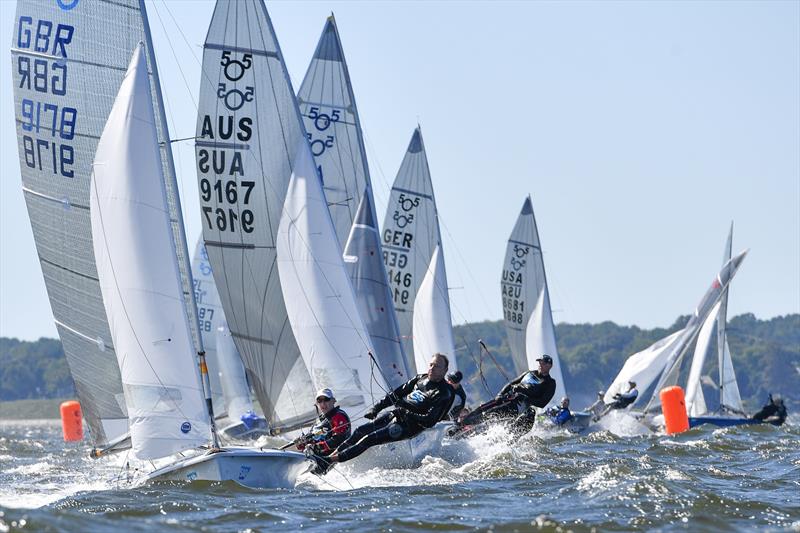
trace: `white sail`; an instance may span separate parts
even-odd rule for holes
[[[720,310],[717,322],[717,338],[720,394],[720,408],[726,407],[735,412],[742,413],[744,409],[741,399],[739,389],[734,370],[727,338],[727,304],[729,291],[725,290],[720,300]],[[733,221],[731,224],[725,246],[723,258],[723,263],[730,260],[732,252],[732,243]]]
[[[682,360],[692,342],[698,334],[702,325],[727,289],[737,271],[749,251],[745,250],[725,263],[704,295],[684,328],[686,334],[680,343],[670,352],[666,366],[662,373],[645,406],[644,411],[649,412],[660,406],[660,398],[659,391],[666,386],[676,384],[679,377],[679,372]],[[640,405],[644,395],[640,395],[635,405]]]
[[[223,323],[219,328],[215,337],[216,345],[216,352],[220,373],[220,381],[229,418],[235,421],[241,419],[242,415],[254,410],[244,368],[232,338],[226,324]]]
[[[553,360],[550,376],[556,381],[556,390],[550,403],[558,403],[562,397],[567,394],[561,369],[561,365],[556,345],[555,332],[549,298],[549,291],[546,284],[541,291],[540,295],[526,328],[526,350],[528,361],[528,368],[533,369],[539,368],[536,360],[543,355],[550,355]]]
[[[136,49],[98,144],[91,183],[90,208],[94,249],[100,286],[120,369],[129,416],[134,456],[141,459],[158,458],[210,442],[210,425],[194,356],[195,352],[171,227],[152,99],[143,45]]]
[[[315,389],[330,387],[334,390],[339,404],[356,408],[352,416],[372,405],[389,390],[379,372],[372,370],[369,353],[373,351],[368,334],[358,312],[355,296],[345,267],[311,153],[304,138],[299,138],[300,147],[296,152],[296,159],[278,232],[277,251],[281,285],[291,325],[307,367],[311,370],[312,383]]]
[[[314,419],[314,391],[289,323],[276,261],[276,237],[299,140],[305,136],[295,98],[269,16],[261,0],[219,0],[215,7],[204,47],[197,128],[196,156],[204,240],[229,329],[247,370],[256,395],[273,427],[289,425]]]
[[[327,20],[316,49],[298,93],[298,102],[336,232],[347,258],[347,266],[356,295],[360,313],[364,320],[376,351],[376,358],[386,378],[394,388],[407,381],[412,367],[403,351],[394,307],[388,284],[377,226],[371,183],[358,112],[346,62],[335,21],[332,15]]]
[[[417,359],[413,346],[414,307],[417,293],[429,268],[434,250],[441,242],[437,212],[430,173],[420,127],[414,132],[392,188],[383,227],[382,242],[389,285],[397,314],[399,329],[405,353],[410,362]],[[417,368],[418,372],[427,372],[427,360],[424,368]]]
[[[637,385],[637,389],[642,392],[647,390],[660,376],[669,361],[670,354],[683,342],[686,335],[686,330],[680,330],[662,339],[645,349],[632,355],[627,359],[618,375],[606,391],[603,401],[608,404],[614,402],[614,394],[628,391],[628,381],[634,381]]]
[[[17,0],[12,47],[12,78],[21,174],[25,199],[53,315],[93,443],[100,448],[121,437],[129,428],[117,361],[98,284],[92,241],[89,208],[90,172],[98,141],[137,42],[144,41],[150,74],[149,79],[156,107],[156,124],[173,230],[178,247],[184,292],[192,298],[184,249],[181,216],[162,105],[143,0],[117,0],[113,2]]]
[[[516,371],[520,373],[538,367],[537,359],[546,354],[553,358],[553,366],[549,374],[556,380],[557,388],[551,402],[555,403],[567,394],[557,349],[552,314],[540,240],[531,200],[529,195],[525,200],[507,244],[501,286],[505,326]]]
[[[413,323],[413,344],[417,371],[421,373],[426,372],[432,355],[436,353],[441,353],[447,356],[450,362],[448,371],[455,372],[457,367],[449,301],[447,294],[447,281],[443,258],[438,244],[434,250],[429,268],[419,287],[414,304]]]
[[[211,387],[214,412],[217,417],[226,413],[226,404],[224,400],[220,378],[220,367],[216,348],[217,344],[216,338],[218,329],[225,323],[224,313],[219,299],[205,247],[201,238],[197,242],[192,260],[192,273],[194,288],[194,292],[200,331],[203,342]]]
[[[690,416],[700,416],[708,412],[702,388],[701,379],[702,370],[708,353],[710,348],[710,343],[718,316],[720,308],[719,301],[714,307],[705,321],[698,334],[693,358],[689,373],[686,389],[686,397],[685,397],[687,412]]]
[[[374,355],[389,386],[394,389],[409,380],[413,374],[413,365],[408,364],[400,341],[396,318],[388,287],[381,249],[379,232],[375,222],[371,199],[371,194],[364,194],[343,252],[343,256],[356,296],[360,312],[369,333],[375,351]]]

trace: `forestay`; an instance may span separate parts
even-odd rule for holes
[[[555,333],[539,235],[530,197],[527,197],[508,240],[501,283],[504,321],[515,368],[518,374],[538,367],[537,359],[546,354],[552,357],[554,363],[549,374],[556,380],[557,386],[552,402],[558,402],[560,398],[567,394],[556,344]]]
[[[14,102],[23,189],[42,270],[58,332],[94,444],[100,448],[126,434],[128,424],[118,366],[101,297],[91,239],[89,192],[91,167],[97,144],[135,46],[143,40],[150,73],[149,81],[156,108],[156,128],[161,147],[161,163],[166,182],[168,202],[173,233],[178,247],[184,292],[192,298],[178,199],[164,118],[144,5],[140,0],[119,0],[112,2],[18,0],[12,46],[12,77],[14,85]]]
[[[434,250],[438,244],[442,253],[437,211],[428,163],[420,128],[418,127],[414,132],[392,188],[383,227],[382,241],[387,274],[397,316],[404,351],[409,361],[415,361],[419,358],[414,352],[413,342],[414,308],[418,290],[430,266]],[[432,354],[421,354],[426,363],[424,367],[417,367],[417,372],[427,372],[427,359]],[[446,286],[440,286],[445,299],[449,308],[449,297]],[[455,361],[454,353],[445,353],[451,361]]]
[[[414,304],[413,323],[413,343],[417,372],[424,373],[427,369],[433,353],[442,353],[447,355],[450,361],[449,371],[454,372],[458,369],[454,355],[455,351],[449,300],[447,296],[447,281],[443,257],[437,244],[434,250],[430,265],[417,292]]]
[[[128,410],[134,456],[141,459],[158,458],[210,442],[210,424],[195,360],[195,351],[172,232],[151,93],[143,44],[136,49],[98,144],[91,181],[90,200],[91,227],[101,293],[117,355]]]
[[[364,320],[376,351],[375,355],[387,379],[396,386],[408,380],[410,367],[402,348],[392,297],[388,285],[377,228],[371,184],[358,112],[348,70],[334,18],[330,16],[327,20],[313,57],[298,93],[298,103],[338,239],[347,256],[349,273],[355,290],[359,312]]]
[[[276,236],[297,151],[305,135],[291,86],[267,11],[261,0],[220,0],[216,4],[204,48],[197,133],[196,152],[204,240],[227,321],[236,346],[248,371],[259,402],[273,425],[313,419],[313,389],[288,320],[276,262]]]

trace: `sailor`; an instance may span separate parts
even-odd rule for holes
[[[336,405],[336,401],[333,392],[330,388],[323,388],[316,393],[316,406],[319,414],[316,422],[310,432],[299,437],[295,442],[298,450],[307,450],[315,455],[324,457],[330,454],[333,450],[351,435],[351,425],[349,417],[346,412]]]
[[[432,356],[427,374],[419,374],[390,393],[364,414],[364,418],[375,419],[359,427],[331,454],[326,458],[305,453],[317,463],[314,473],[323,474],[335,463],[348,461],[360,455],[370,447],[390,442],[412,438],[428,428],[432,427],[445,416],[453,398],[453,389],[444,379],[450,362],[445,355],[438,353]],[[394,409],[379,416],[380,411],[394,404]]]
[[[569,397],[564,396],[558,406],[554,406],[548,409],[546,413],[555,425],[562,426],[574,417],[569,409],[570,401]]]
[[[623,409],[634,403],[638,397],[638,391],[636,388],[636,383],[633,381],[628,381],[628,390],[623,393],[617,393],[613,395],[613,402],[607,405],[605,408],[595,419],[596,420],[602,417],[612,410]]]
[[[780,426],[785,422],[787,415],[787,411],[783,399],[780,395],[774,395],[770,394],[767,404],[758,412],[753,417],[754,420],[761,422],[769,423],[776,426]]]
[[[450,420],[457,421],[462,416],[466,406],[466,394],[461,384],[463,377],[462,371],[457,371],[446,376],[447,383],[450,384],[454,392],[453,400],[449,410],[448,416]]]
[[[538,360],[538,369],[525,372],[504,386],[498,394],[495,399],[482,405],[474,410],[461,421],[460,425],[473,425],[481,423],[490,417],[504,419],[515,417],[512,427],[518,433],[527,432],[533,425],[535,414],[535,407],[544,408],[555,394],[556,382],[549,374],[553,364],[552,358],[548,355],[544,355]]]

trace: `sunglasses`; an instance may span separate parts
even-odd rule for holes
[[[320,397],[322,398],[317,398],[316,401],[318,403],[326,403],[332,401],[332,399],[328,398]]]

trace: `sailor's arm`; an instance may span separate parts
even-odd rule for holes
[[[420,376],[416,376],[398,387],[388,394],[372,408],[373,413],[377,413],[386,408],[392,405],[402,405],[402,398],[411,393]]]
[[[500,391],[497,396],[502,396],[508,394],[511,390],[513,386],[521,382],[524,377],[528,372],[524,372],[504,386]]]

